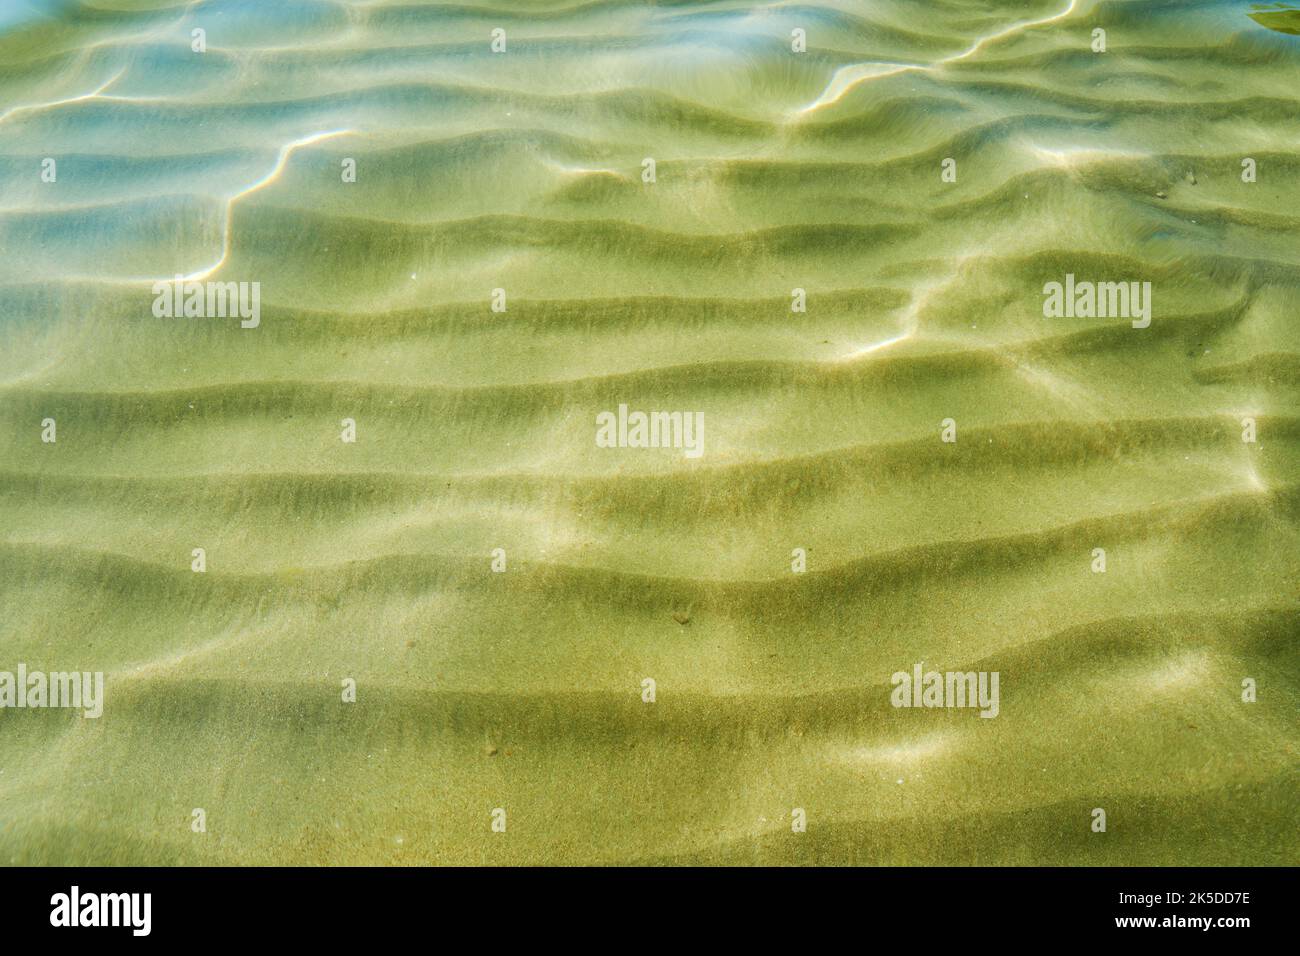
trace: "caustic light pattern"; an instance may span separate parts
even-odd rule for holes
[[[974,0],[776,3],[23,0],[0,13],[0,862],[24,864],[683,863],[878,864],[1295,864],[1300,684],[1300,13],[1290,4]]]

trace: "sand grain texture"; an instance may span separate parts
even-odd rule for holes
[[[476,4],[95,0],[0,25],[0,669],[104,670],[108,697],[100,720],[52,710],[0,710],[0,862],[18,864],[816,863],[823,864],[1296,864],[1300,679],[1300,45],[1294,11],[1223,2],[542,3]],[[891,708],[890,675],[919,661],[935,669],[999,671],[1001,714]],[[618,407],[704,412],[706,453],[594,447],[595,414]],[[154,318],[151,283],[176,276],[261,283],[261,321]],[[1152,282],[1153,319],[1044,317],[1042,287],[1064,278]],[[40,181],[42,158],[57,158],[58,182]],[[1108,832],[1090,832],[1092,808],[1106,808]],[[192,28],[207,30],[208,52],[190,52]],[[494,807],[508,810],[507,833],[490,832]],[[792,549],[807,549],[808,572],[791,573]],[[791,833],[793,807],[807,810],[808,832]],[[57,420],[57,443],[40,442],[42,419]],[[793,28],[807,30],[808,52],[791,53]],[[340,701],[342,679],[357,680],[357,703]]]

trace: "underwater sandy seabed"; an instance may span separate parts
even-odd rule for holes
[[[103,716],[53,708],[0,709],[0,862],[23,864],[491,863],[1296,864],[1300,689],[1300,14],[1282,4],[1126,2],[508,3],[96,2],[14,5],[0,30],[0,670],[105,672]],[[596,447],[596,415],[619,408],[703,413],[702,449]],[[893,707],[891,675],[924,669],[999,673],[999,709]],[[259,319],[158,317],[154,282],[259,282]],[[1126,315],[1044,315],[1046,283],[1148,282],[1149,326]]]

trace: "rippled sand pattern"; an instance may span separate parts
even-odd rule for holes
[[[108,690],[99,720],[60,710],[0,710],[0,861],[15,863],[1297,863],[1300,655],[1300,43],[1284,5],[1184,2],[558,3],[94,1],[11,11],[0,28],[0,669],[105,671]],[[1000,714],[890,706],[891,674],[924,667],[1000,673]],[[618,407],[704,412],[704,451],[595,447],[595,415]],[[153,315],[155,280],[260,281],[261,323]],[[1152,319],[1043,317],[1043,286],[1065,278],[1151,283]]]

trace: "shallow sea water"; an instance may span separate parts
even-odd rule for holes
[[[99,720],[62,710],[0,709],[0,861],[14,863],[1001,863],[1104,864],[1296,863],[1300,607],[1300,38],[1292,5],[1216,2],[421,3],[28,1],[0,14],[0,670],[104,671],[107,697]],[[1000,713],[890,706],[892,674],[933,670],[999,672]],[[703,449],[596,447],[596,415],[619,408],[703,413]],[[259,282],[260,321],[155,316],[156,282]],[[1044,315],[1045,284],[1150,282],[1150,318]]]

